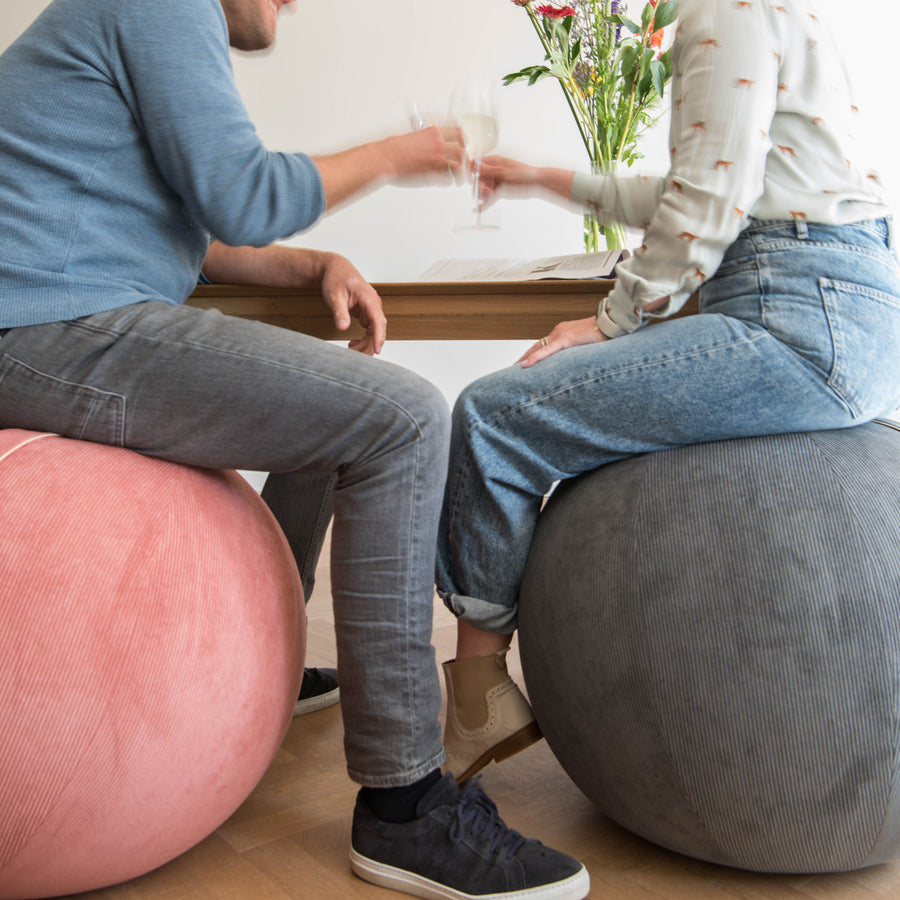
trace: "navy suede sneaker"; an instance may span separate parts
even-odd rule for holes
[[[358,796],[354,812],[351,845],[351,866],[356,875],[372,883],[421,898],[496,900],[513,897],[531,900],[582,900],[590,891],[588,871],[578,861],[508,828],[499,816],[496,806],[472,779],[461,790],[448,772],[424,795],[417,808],[418,818],[409,823],[395,824],[379,820]]]

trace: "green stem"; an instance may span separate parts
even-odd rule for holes
[[[589,155],[590,155],[590,141],[582,125],[582,121],[574,106],[572,98],[565,84],[561,80],[557,79],[563,92],[582,140]],[[545,51],[547,60],[551,58],[552,48],[548,42],[545,34],[530,6],[527,6],[526,10],[532,25]]]

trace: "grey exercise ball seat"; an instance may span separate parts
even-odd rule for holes
[[[629,458],[564,483],[549,500],[539,520],[520,594],[519,642],[525,680],[538,722],[563,769],[603,813],[637,835],[687,856],[753,871],[787,873],[835,872],[865,867],[900,855],[900,431],[879,422],[845,430],[720,441]]]

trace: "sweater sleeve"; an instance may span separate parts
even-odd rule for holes
[[[646,229],[657,209],[664,186],[664,179],[659,177],[641,176],[624,177],[575,173],[570,192],[570,199],[595,215],[603,224],[616,223],[635,228]]]
[[[673,112],[670,139],[671,165],[639,251],[617,267],[617,284],[607,301],[608,314],[624,331],[632,331],[643,323],[643,305],[667,296],[670,301],[653,316],[667,316],[681,307],[700,284],[716,271],[728,246],[734,241],[763,190],[767,154],[771,147],[769,133],[777,101],[780,41],[768,4],[722,0],[682,0],[680,22],[674,46]]]
[[[113,73],[165,182],[179,195],[192,216],[215,237],[229,244],[265,245],[311,226],[324,211],[324,191],[317,168],[308,155],[270,152],[261,143],[234,83],[229,51],[227,26],[219,0],[135,0],[120,4],[120,14],[113,20],[115,32],[106,37],[117,46],[110,56],[122,70]]]

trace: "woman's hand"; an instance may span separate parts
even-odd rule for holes
[[[595,317],[590,317],[585,319],[562,322],[556,325],[550,333],[531,346],[517,362],[524,368],[529,367],[554,354],[561,350],[580,345],[603,342],[609,340],[596,328]]]
[[[481,201],[488,202],[502,187],[504,195],[526,197],[536,196],[542,193],[549,193],[556,199],[568,201],[574,172],[569,170],[533,166],[510,158],[499,156],[483,157],[479,164]]]

